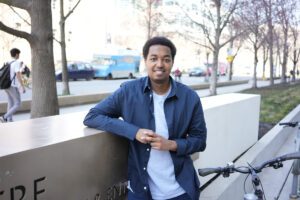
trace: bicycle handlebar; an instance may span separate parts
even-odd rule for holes
[[[220,174],[220,173],[224,174],[228,174],[236,172],[247,174],[251,173],[251,171],[250,167],[245,169],[237,168],[232,165],[232,166],[213,168],[206,168],[198,169],[198,171],[199,175],[203,177],[214,173]],[[286,154],[265,162],[259,166],[252,168],[253,171],[257,173],[261,172],[262,169],[266,167],[270,167],[279,168],[281,162],[294,159],[300,159],[300,152],[296,152],[294,153]]]
[[[292,127],[296,127],[297,126],[299,122],[295,121],[297,122],[283,122],[278,124],[282,126],[283,125]]]

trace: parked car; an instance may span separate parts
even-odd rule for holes
[[[204,76],[204,68],[202,67],[196,67],[192,69],[191,69],[189,73],[190,78],[192,76]]]
[[[82,79],[90,80],[93,79],[94,75],[94,70],[92,65],[88,63],[82,62],[76,62],[72,63],[69,63],[67,66],[68,70],[69,80],[73,80]],[[62,80],[62,67],[59,67],[58,71],[57,69],[56,72],[56,80]]]

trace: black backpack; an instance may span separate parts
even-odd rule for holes
[[[16,75],[16,73],[11,81],[10,76],[10,67],[11,63],[15,62],[13,61],[10,63],[5,63],[3,66],[0,70],[0,89],[6,89],[10,87],[12,82],[14,79]]]

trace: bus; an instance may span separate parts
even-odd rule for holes
[[[93,57],[93,61],[91,62],[93,66],[94,72],[94,77],[97,78],[113,79],[116,78],[127,78],[131,79],[137,76],[139,72],[140,58],[140,56],[127,50],[117,54],[116,55],[112,54],[95,54]]]

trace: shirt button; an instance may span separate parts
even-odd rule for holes
[[[144,190],[147,190],[147,187],[145,185]]]
[[[149,147],[148,149],[147,147],[147,151],[150,151]]]
[[[143,170],[146,170],[146,167],[144,167]]]

